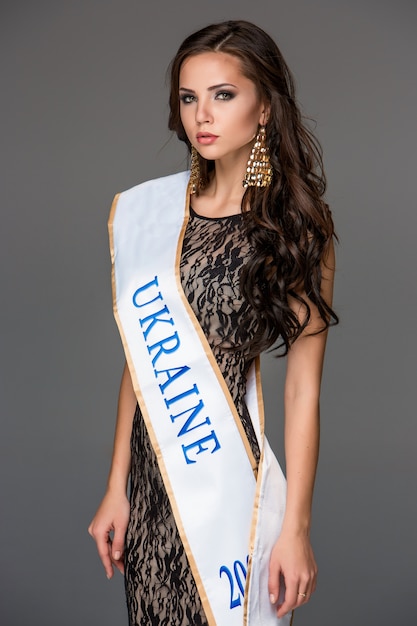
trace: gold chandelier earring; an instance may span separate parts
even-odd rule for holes
[[[271,166],[268,147],[266,143],[266,135],[265,126],[261,126],[256,137],[248,162],[245,177],[243,181],[243,187],[266,187],[270,185],[272,180],[272,168]]]
[[[191,146],[191,153],[190,178],[191,194],[198,194],[199,190],[204,187],[203,182],[201,175],[199,160],[199,155],[197,151],[194,146]]]

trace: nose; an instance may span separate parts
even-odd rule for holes
[[[207,100],[199,99],[197,103],[195,114],[196,123],[199,125],[206,123],[211,123],[213,120],[211,109],[209,103]]]

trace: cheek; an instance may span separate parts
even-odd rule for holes
[[[235,116],[233,119],[233,132],[234,132],[243,139],[247,139],[249,142],[256,134],[258,129],[259,117],[257,112],[247,112],[240,116]]]
[[[180,102],[179,106],[179,110],[180,118],[182,119],[187,117],[187,113],[189,113],[189,111],[190,105],[187,105],[181,101]]]
[[[180,118],[183,126],[186,131],[187,132],[192,129],[195,119],[192,108],[191,106],[185,106],[180,108]]]
[[[256,102],[252,107],[243,109],[239,107],[239,109],[235,110],[231,116],[231,118],[233,121],[233,126],[240,128],[241,132],[256,132],[259,123],[260,113],[259,106]]]
[[[182,110],[180,110],[180,119],[185,132],[188,137],[189,135],[190,129],[189,120],[189,116]]]

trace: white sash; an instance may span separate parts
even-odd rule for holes
[[[188,218],[188,171],[145,183],[116,196],[109,222],[113,275],[113,305],[133,383],[198,590],[210,626],[288,626],[290,615],[278,621],[268,595],[268,567],[270,551],[280,532],[284,510],[286,485],[282,472],[264,436],[262,403],[259,380],[254,367],[248,381],[247,403],[262,452],[258,475],[250,446],[230,394],[205,337],[190,307],[180,284],[179,267],[183,236]]]

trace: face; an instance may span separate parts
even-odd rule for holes
[[[226,53],[218,52],[208,52],[187,58],[182,65],[179,80],[180,112],[181,120],[190,143],[194,146],[203,157],[210,160],[247,158],[260,124],[266,123],[265,108],[257,93],[255,84],[242,73],[239,59]]]

